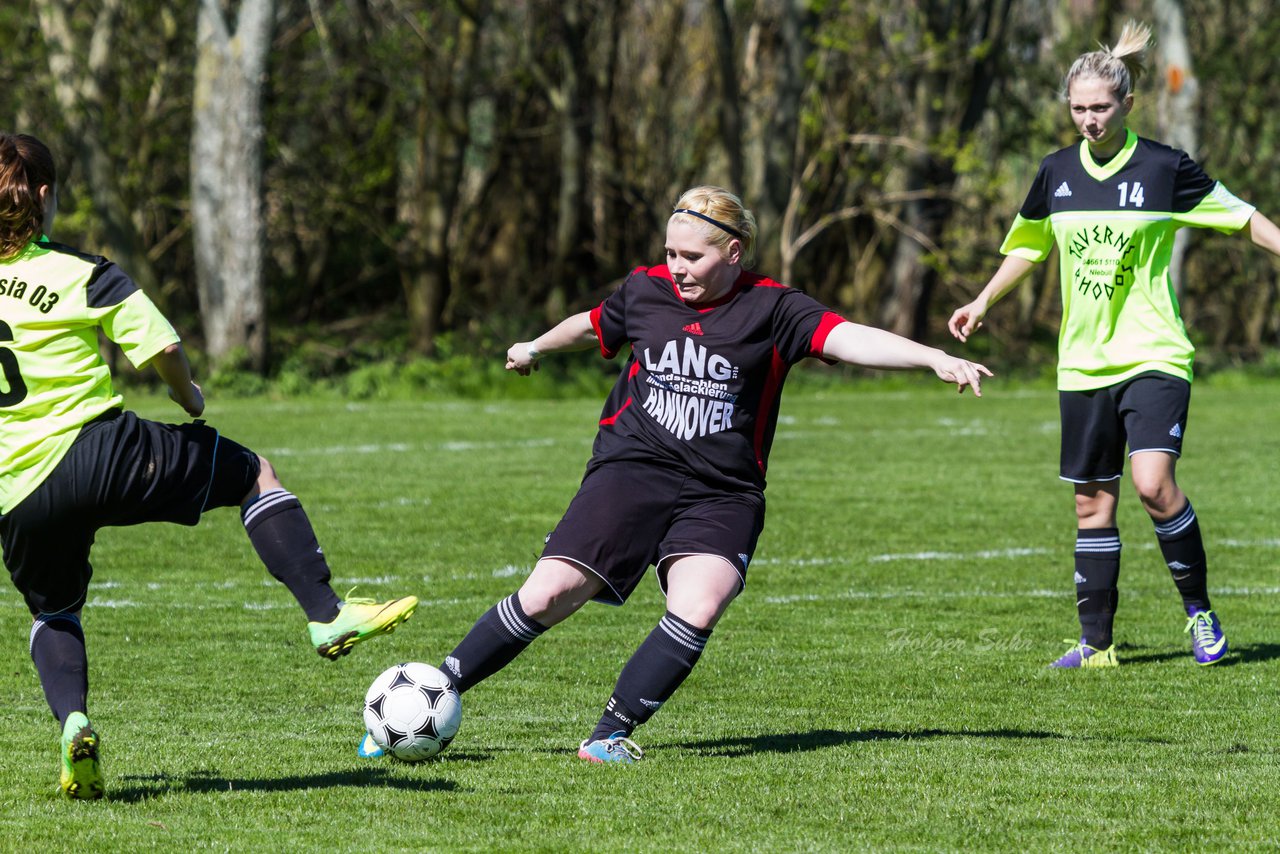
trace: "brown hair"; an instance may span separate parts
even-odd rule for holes
[[[741,245],[742,267],[749,267],[753,263],[757,228],[756,220],[751,212],[745,208],[740,198],[727,190],[719,187],[705,185],[688,189],[682,194],[670,219],[686,223],[699,231],[707,242],[724,252],[732,239],[738,239]],[[693,215],[681,211],[692,211]]]
[[[40,188],[46,185],[51,193],[57,185],[56,170],[51,152],[42,142],[33,136],[0,132],[0,259],[6,259],[18,253],[27,243],[41,235],[44,224],[44,204],[40,196]]]
[[[1068,97],[1071,84],[1078,79],[1099,79],[1109,84],[1117,99],[1121,101],[1132,92],[1134,85],[1145,69],[1143,62],[1144,54],[1151,42],[1151,31],[1149,26],[1130,20],[1124,26],[1117,44],[1110,48],[1102,44],[1098,50],[1083,54],[1075,60],[1063,80],[1062,95],[1064,100]]]

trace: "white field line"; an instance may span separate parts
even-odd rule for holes
[[[1035,547],[1013,547],[1001,549],[960,552],[930,551],[880,554],[864,558],[841,556],[798,558],[757,558],[751,566],[802,567],[894,562],[900,561],[921,562],[941,560],[962,561],[986,561],[1052,554],[1051,549]],[[1062,590],[1037,589],[1017,591],[946,591],[907,589],[872,591],[846,591],[833,594],[806,594],[766,597],[763,601],[773,604],[834,600],[877,600],[922,598],[951,599],[964,597],[993,598],[1028,598],[1065,596],[1071,591],[1065,586]],[[226,579],[214,580],[193,579],[178,586],[185,590],[204,587],[223,590],[233,590],[241,586],[277,587],[279,583],[269,577],[239,581]],[[445,570],[450,581],[474,581],[485,577],[506,578],[526,575],[533,566],[509,564],[487,572],[456,573]],[[387,575],[334,578],[335,586],[368,585],[377,586],[399,584],[406,578],[400,575]],[[1267,538],[1255,540],[1226,539],[1210,543],[1210,547],[1280,549],[1280,539]],[[1255,587],[1214,587],[1214,594],[1248,596],[1252,595],[1269,596],[1280,595],[1280,586]],[[95,607],[116,608],[136,607],[143,604],[132,600],[91,598],[88,604]],[[275,610],[295,607],[291,602],[275,603],[243,603],[246,610]],[[133,586],[117,579],[93,584],[93,591],[114,590]],[[460,604],[467,600],[455,598],[422,601],[423,606]],[[163,582],[148,581],[136,586],[153,593],[167,588]],[[1147,542],[1125,547],[1141,550],[1155,550],[1156,544]],[[17,593],[12,588],[0,587],[0,598]],[[432,583],[432,575],[424,574],[418,580],[426,584]]]
[[[261,452],[264,456],[293,457],[343,455],[395,454],[429,452],[486,452],[505,449],[545,448],[560,444],[586,444],[590,442],[589,438],[577,437],[572,439],[545,438],[478,442],[474,441],[449,441],[434,443],[406,443],[402,442],[320,446],[267,448]]]

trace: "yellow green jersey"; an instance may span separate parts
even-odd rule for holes
[[[1036,263],[1045,260],[1055,244],[1059,247],[1063,311],[1059,337],[1058,387],[1062,390],[1088,390],[1114,385],[1146,371],[1159,371],[1191,381],[1194,349],[1186,333],[1169,271],[1176,229],[1186,226],[1208,227],[1229,233],[1246,226],[1255,209],[1209,177],[1186,153],[1138,136],[1130,129],[1122,150],[1106,164],[1096,164],[1086,142],[1057,151],[1043,159],[1033,185],[1000,250]]]
[[[44,239],[30,242],[20,253],[0,263],[0,513],[7,513],[41,484],[61,460],[85,423],[122,403],[122,397],[114,390],[109,370],[99,351],[98,329],[118,345],[133,365],[140,367],[179,339],[173,328],[132,280],[111,262]]]

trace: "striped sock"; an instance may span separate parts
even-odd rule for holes
[[[548,628],[526,615],[516,594],[512,594],[484,613],[468,633],[443,663],[440,669],[448,675],[458,691],[462,693],[500,670],[513,660]]]
[[[241,517],[250,540],[269,573],[287,587],[302,607],[310,621],[328,623],[337,616],[340,606],[339,598],[329,585],[330,571],[308,518],[296,496],[284,489],[275,489],[261,493],[241,508]]]
[[[1153,523],[1162,554],[1189,615],[1198,610],[1207,611],[1211,609],[1207,587],[1207,574],[1206,557],[1201,532],[1196,515],[1189,500],[1184,509],[1167,521]]]
[[[1120,567],[1121,544],[1118,528],[1078,529],[1075,550],[1075,580],[1077,595],[1077,608],[1082,631],[1083,642],[1098,649],[1106,649],[1112,645],[1113,622],[1118,600],[1118,578]]]
[[[619,730],[630,736],[634,729],[648,720],[685,680],[700,657],[711,634],[711,630],[694,627],[668,611],[622,669],[612,694],[590,740],[606,738]]]

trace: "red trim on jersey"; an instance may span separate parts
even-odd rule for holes
[[[633,401],[633,397],[628,397],[628,398],[620,409],[611,416],[601,419],[599,423],[601,425],[613,425],[625,409],[629,407]]]
[[[592,309],[589,316],[590,322],[597,337],[599,348],[603,357],[607,359],[613,359],[617,354],[618,350],[611,350],[606,347],[604,343],[600,320],[603,308],[603,303]]]
[[[757,463],[762,473],[766,470],[764,440],[773,412],[779,400],[781,386],[789,369],[787,363],[783,360],[775,347],[773,350],[770,368],[762,389],[753,442]]]
[[[610,425],[614,424],[625,409],[630,406],[633,401],[633,397],[629,396],[622,406],[612,415],[600,420],[600,425]],[[628,374],[628,382],[638,374],[640,367],[639,362],[633,362],[632,366]]]
[[[826,341],[830,333],[838,326],[847,320],[834,312],[827,312],[823,316],[811,339],[810,351],[812,355],[821,358]]]

